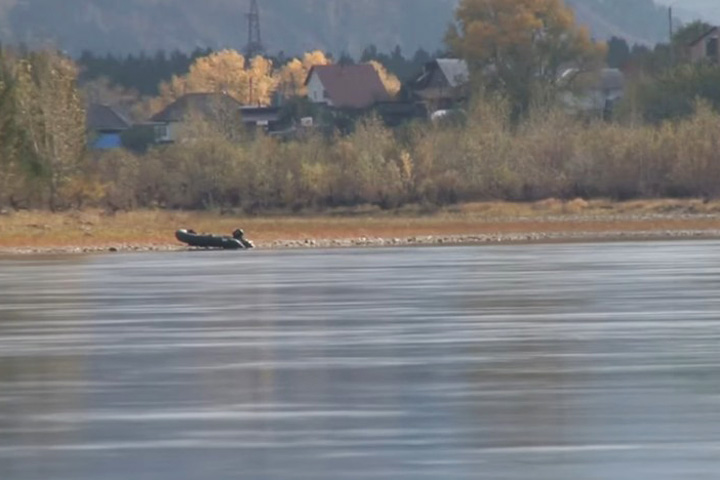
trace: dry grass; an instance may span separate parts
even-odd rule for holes
[[[567,201],[551,199],[533,203],[486,202],[465,204],[437,210],[432,213],[421,213],[420,209],[387,212],[372,210],[305,215],[252,217],[228,215],[208,212],[138,211],[109,215],[99,211],[88,211],[53,214],[42,211],[21,211],[0,215],[0,248],[35,248],[90,247],[120,245],[161,246],[176,244],[173,233],[178,228],[193,228],[200,232],[229,233],[240,225],[259,246],[272,242],[311,239],[345,239],[366,237],[401,238],[424,235],[460,235],[526,233],[671,231],[688,230],[720,230],[720,201],[704,202],[700,200],[648,200],[619,203],[605,200],[577,200]]]

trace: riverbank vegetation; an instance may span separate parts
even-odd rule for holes
[[[448,32],[448,44],[469,62],[474,92],[455,114],[433,121],[414,121],[390,128],[377,116],[367,115],[342,132],[311,128],[287,138],[243,131],[231,123],[215,124],[201,118],[186,122],[181,141],[167,145],[154,145],[141,153],[123,149],[105,152],[89,151],[81,91],[77,88],[78,66],[59,53],[0,50],[0,208],[64,210],[100,209],[110,213],[146,209],[226,211],[246,215],[281,211],[287,214],[371,205],[389,211],[415,205],[428,209],[479,201],[534,202],[545,198],[576,199],[716,198],[720,193],[720,115],[717,104],[704,89],[708,82],[676,80],[667,85],[697,86],[700,101],[688,93],[666,96],[667,89],[631,89],[614,119],[599,118],[568,112],[559,100],[553,82],[561,65],[574,58],[593,64],[605,49],[589,40],[588,34],[574,25],[572,16],[559,2],[547,2],[548,15],[531,15],[533,2],[491,1],[523,19],[520,31],[504,36],[505,29],[473,28],[487,24],[488,1],[464,0],[458,10],[457,27]],[[302,89],[302,80],[312,64],[330,61],[317,51],[275,69],[271,61],[255,58],[247,70],[241,54],[225,51],[198,58],[186,74],[160,86],[161,95],[144,103],[160,107],[189,91],[218,88],[232,92],[244,103],[261,97],[266,102],[281,84],[292,96]],[[648,106],[683,98],[678,114],[648,116]],[[720,70],[712,65],[681,67],[704,78]],[[474,50],[476,33],[492,35],[480,43],[496,42],[499,48]],[[538,54],[513,57],[526,49]],[[491,68],[501,63],[508,69]]]
[[[225,208],[250,213],[281,209],[287,212],[369,204],[391,209],[410,204],[444,205],[485,200],[530,201],[553,197],[566,199],[604,197],[618,199],[673,197],[714,197],[720,193],[720,115],[701,102],[691,117],[663,124],[582,122],[554,107],[538,107],[517,124],[512,122],[508,102],[497,98],[484,98],[476,101],[465,118],[443,124],[410,125],[396,130],[387,129],[377,118],[362,119],[351,134],[345,136],[312,134],[302,139],[284,141],[259,135],[236,140],[209,124],[194,123],[195,134],[184,143],[154,148],[142,155],[120,150],[90,157],[51,149],[18,144],[14,148],[15,153],[30,148],[25,157],[5,153],[0,174],[0,205],[7,207],[59,209],[97,207],[112,211],[145,208],[191,209]]]

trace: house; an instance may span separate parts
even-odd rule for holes
[[[720,50],[719,46],[720,38],[720,27],[715,26],[711,28],[706,32],[688,45],[690,59],[694,62],[708,61],[715,62],[720,61]]]
[[[623,97],[625,88],[625,75],[617,68],[603,68],[596,71],[584,72],[574,68],[568,68],[561,75],[558,81],[559,86],[565,89],[561,96],[562,101],[570,111],[577,113],[595,114],[607,118],[612,112],[618,101]]]
[[[374,67],[369,64],[358,64],[354,65],[321,65],[313,66],[309,72],[305,82],[309,99],[312,103],[321,104],[337,109],[362,110],[370,107],[378,102],[388,102],[391,98]]]
[[[468,93],[468,86],[470,77],[467,63],[462,59],[440,58],[426,63],[421,72],[404,86],[404,96],[423,103],[430,107],[431,111],[450,108],[467,97]]]
[[[155,133],[155,143],[171,143],[180,140],[183,128],[193,119],[197,118],[213,122],[221,122],[225,124],[242,121],[243,126],[250,130],[257,130],[272,131],[280,120],[281,112],[279,107],[245,106],[227,94],[221,93],[191,93],[183,96],[152,117],[150,121],[143,124],[143,128],[152,128]]]
[[[182,135],[182,131],[192,119],[196,118],[216,122],[231,122],[239,119],[242,104],[229,95],[222,93],[190,93],[181,97],[153,116],[147,124],[155,129],[156,143],[169,143],[178,141]]]
[[[93,103],[89,105],[86,110],[86,126],[90,139],[89,144],[91,149],[96,150],[102,150],[118,148],[122,147],[121,135],[131,127],[131,123],[121,114],[109,105]]]
[[[244,125],[249,129],[258,129],[270,132],[276,129],[281,117],[281,111],[280,107],[243,106],[239,110]]]

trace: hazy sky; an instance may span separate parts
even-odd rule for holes
[[[655,3],[661,5],[669,5],[673,6],[679,16],[690,16],[694,18],[699,18],[710,23],[720,23],[720,0],[655,0]],[[685,20],[691,20],[687,18]]]

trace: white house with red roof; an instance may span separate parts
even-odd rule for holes
[[[391,98],[374,67],[369,64],[355,64],[351,65],[321,65],[313,66],[309,72],[305,83],[308,93],[308,97],[311,102],[321,104],[340,109],[365,109],[378,102],[388,102]]]

